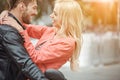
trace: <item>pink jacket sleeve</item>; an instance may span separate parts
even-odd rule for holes
[[[48,28],[49,30],[49,27],[43,26],[34,25],[30,24],[23,24],[26,28],[28,35],[33,38],[39,39],[40,38],[43,33],[44,35],[44,33]]]
[[[58,59],[63,59],[67,58],[67,59],[71,57],[73,52],[75,48],[75,42],[74,40],[70,38],[64,39],[62,39],[64,38],[50,41],[48,41],[42,45],[40,49],[36,50],[35,48],[30,41],[30,39],[28,35],[26,30],[20,33],[23,35],[24,35],[25,43],[25,47],[27,50],[33,61],[38,64],[41,63],[53,62],[57,60]]]

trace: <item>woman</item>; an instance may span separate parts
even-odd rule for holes
[[[12,18],[8,17],[3,20],[6,20],[1,23],[6,24],[8,24],[13,26],[20,32],[23,37],[25,41],[24,45],[33,61],[34,61],[43,72],[46,70],[51,68],[58,69],[69,60],[70,60],[70,66],[72,70],[77,70],[78,66],[78,60],[80,51],[81,43],[81,32],[83,17],[81,8],[79,4],[76,0],[56,0],[53,12],[50,16],[52,19],[53,27],[40,26],[24,24],[24,25],[26,28],[26,30],[23,30],[21,26],[16,23]],[[35,47],[33,45],[30,40],[30,36],[39,40]],[[12,24],[13,23],[15,24]]]

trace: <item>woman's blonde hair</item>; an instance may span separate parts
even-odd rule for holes
[[[78,68],[79,64],[78,60],[79,58],[80,51],[81,45],[81,35],[83,16],[82,11],[80,5],[77,1],[78,0],[56,0],[55,5],[56,6],[57,6],[59,18],[61,21],[61,28],[59,32],[62,33],[63,33],[67,36],[69,37],[73,37],[75,40],[76,41],[75,46],[75,51],[74,51],[72,56],[70,60],[70,65],[72,70],[76,70]]]

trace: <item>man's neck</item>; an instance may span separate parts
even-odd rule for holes
[[[22,23],[22,15],[16,10],[11,10],[10,13],[14,15],[19,21],[20,22]]]

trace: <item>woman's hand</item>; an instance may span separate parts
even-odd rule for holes
[[[23,29],[16,21],[17,20],[12,19],[14,18],[7,16],[9,17],[4,17],[2,20],[2,24],[5,24],[10,25],[15,28],[20,32],[24,30]]]
[[[8,10],[5,10],[1,12],[0,17],[0,24],[2,24],[2,22],[3,18],[8,16]]]

